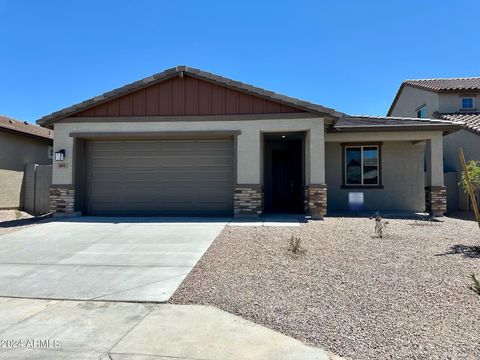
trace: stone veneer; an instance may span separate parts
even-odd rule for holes
[[[257,185],[236,185],[234,192],[234,214],[236,217],[247,216],[257,216],[262,213],[263,209],[263,191],[261,185]]]
[[[446,186],[431,186],[429,187],[425,187],[425,193],[426,205],[425,207],[427,212],[434,216],[443,216],[447,209],[447,203]]]
[[[74,203],[75,191],[73,185],[50,185],[50,211],[57,214],[69,214],[74,212]]]
[[[311,215],[312,219],[317,220],[323,219],[323,218],[327,211],[327,185],[323,184],[311,184],[307,186],[306,194],[308,195],[308,214]]]

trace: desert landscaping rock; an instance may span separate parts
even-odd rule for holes
[[[480,232],[474,221],[443,217],[443,222],[428,222],[405,219],[390,219],[383,239],[374,237],[374,221],[364,218],[327,218],[323,221],[312,222],[296,227],[226,227],[171,299],[171,303],[212,305],[344,357],[356,359],[480,359],[480,297],[471,290],[470,273],[480,274]],[[291,235],[302,237],[303,251],[296,255],[288,251],[288,241]]]

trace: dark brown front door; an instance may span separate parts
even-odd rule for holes
[[[277,146],[273,145],[269,154],[271,158],[268,161],[270,169],[265,170],[270,173],[265,178],[268,179],[266,195],[266,210],[270,212],[298,213],[302,212],[303,193],[302,188],[302,155],[301,150],[302,148],[301,141],[293,141],[289,142],[285,141]]]

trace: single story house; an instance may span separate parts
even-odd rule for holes
[[[313,218],[322,218],[328,210],[349,210],[349,198],[364,198],[363,210],[422,211],[427,210],[439,216],[445,211],[445,189],[443,181],[443,135],[459,130],[459,126],[451,121],[359,116],[350,116],[323,106],[281,95],[194,68],[178,66],[41,118],[37,124],[55,130],[54,148],[58,161],[54,161],[51,194],[51,211],[67,213],[79,212],[92,215],[146,215],[157,214],[254,216],[267,212],[310,213]],[[426,145],[428,150],[428,187],[424,186],[424,153]]]
[[[0,209],[24,209],[25,177],[25,171],[28,164],[52,165],[53,138],[53,131],[48,129],[11,118],[0,114]]]

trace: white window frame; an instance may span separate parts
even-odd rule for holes
[[[461,97],[460,98],[460,110],[474,110],[475,108],[475,98],[472,96],[463,96]],[[472,101],[472,106],[471,108],[467,108],[463,107],[463,99],[471,99]]]
[[[379,186],[380,184],[380,145],[345,145],[344,148],[344,182],[345,186],[359,186],[364,187]],[[361,162],[360,166],[361,170],[361,184],[352,184],[347,182],[348,177],[347,166],[347,150],[350,148],[360,148],[361,156]],[[377,184],[364,184],[364,162],[363,155],[364,151],[362,150],[365,148],[377,148],[377,172],[378,170],[377,179]]]

